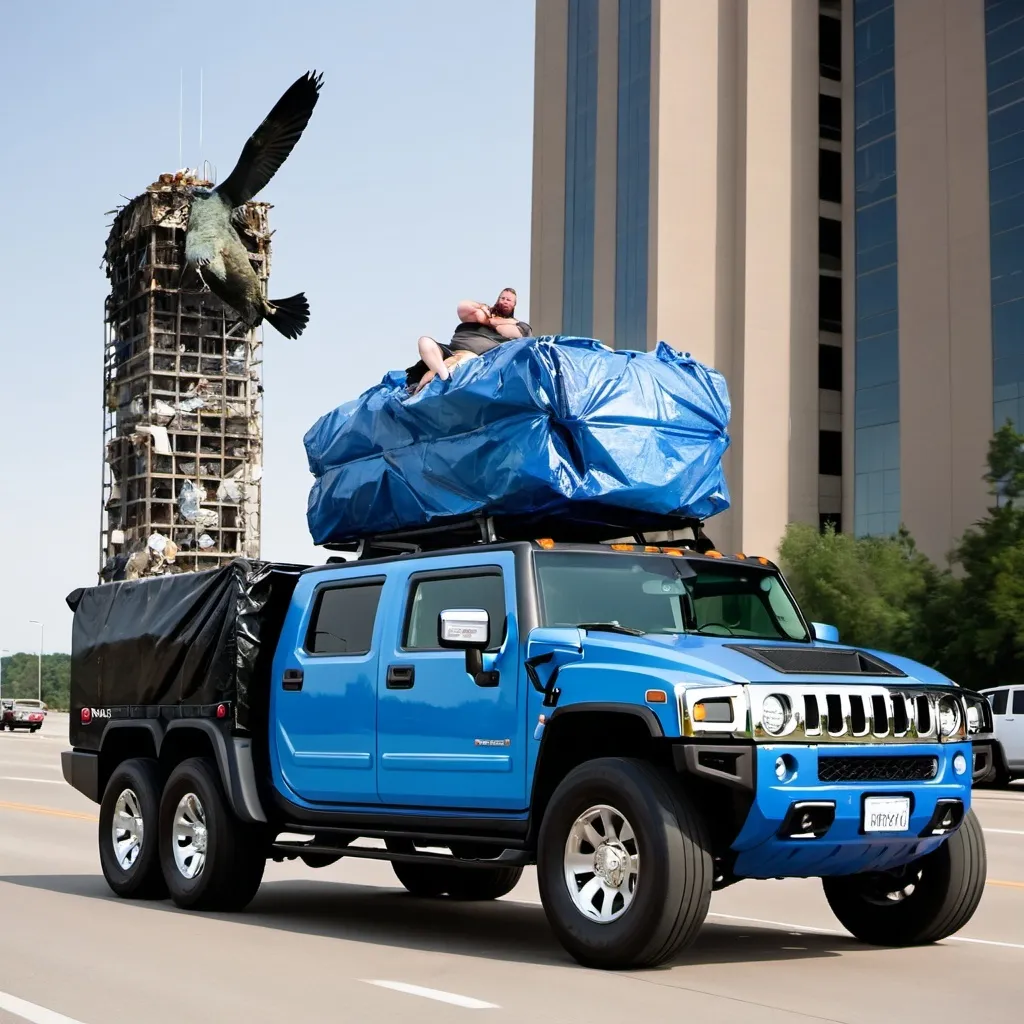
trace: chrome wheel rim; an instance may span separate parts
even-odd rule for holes
[[[574,822],[565,845],[564,860],[564,878],[571,900],[578,911],[589,920],[602,924],[610,923],[620,918],[629,908],[635,896],[639,870],[639,851],[632,826],[622,813],[609,805],[602,804],[589,807]]]
[[[208,836],[205,812],[201,802],[195,793],[187,793],[179,802],[175,811],[172,830],[172,847],[176,868],[185,879],[194,879],[204,870],[207,854]]]
[[[144,822],[139,799],[135,791],[127,787],[120,794],[115,802],[111,828],[112,845],[116,862],[122,871],[128,871],[134,866],[140,854],[144,837]]]

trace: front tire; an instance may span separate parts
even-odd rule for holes
[[[191,758],[178,765],[167,781],[160,806],[160,861],[170,895],[175,904],[185,909],[237,911],[248,905],[258,891],[265,868],[268,846],[266,834],[257,827],[244,825],[235,818],[225,797],[219,776],[212,762],[205,758]]]
[[[98,830],[98,840],[101,868],[108,885],[115,894],[125,899],[161,899],[166,897],[167,891],[160,865],[158,831],[160,796],[163,779],[157,761],[148,758],[128,760],[120,764],[108,780],[100,806]]]
[[[651,967],[666,962],[694,940],[708,913],[714,873],[706,824],[683,792],[670,782],[669,777],[645,761],[621,758],[602,758],[584,763],[568,774],[555,791],[543,819],[538,844],[538,879],[542,902],[551,927],[567,951],[584,966],[614,969]]]
[[[900,947],[934,943],[955,934],[970,921],[983,896],[987,873],[987,858],[983,832],[975,813],[971,810],[958,830],[935,851],[895,872],[862,874],[822,879],[826,898],[840,923],[858,939],[870,945]]]

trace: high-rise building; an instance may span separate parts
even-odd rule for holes
[[[237,557],[259,558],[262,452],[261,336],[207,290],[195,273],[185,269],[184,244],[189,207],[188,177],[166,174],[117,212],[106,243],[105,263],[110,285],[105,314],[104,397],[104,452],[99,572],[104,579],[213,568]],[[237,227],[266,293],[270,267],[269,204],[249,201],[237,217]]]
[[[594,336],[621,348],[650,348],[661,339],[722,370],[729,382],[733,405],[733,445],[726,462],[734,505],[710,534],[723,547],[772,552],[790,521],[835,525],[858,535],[892,533],[904,522],[927,554],[939,560],[986,507],[985,458],[993,428],[1009,419],[1024,425],[1024,2],[1020,0],[537,0],[531,323],[536,331]]]

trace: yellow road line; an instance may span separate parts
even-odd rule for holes
[[[1015,888],[1024,889],[1024,882],[1016,881],[1007,881],[988,879],[986,882],[987,885],[1002,887]]]
[[[11,802],[0,801],[0,809],[24,812],[50,816],[94,822],[98,821],[97,817],[83,813]]]

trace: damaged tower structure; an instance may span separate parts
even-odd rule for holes
[[[106,243],[104,266],[111,285],[105,308],[104,388],[104,428],[100,576],[106,581],[165,573],[212,569],[236,557],[259,558],[262,460],[262,344],[259,330],[250,330],[185,267],[185,235],[190,203],[188,185],[209,185],[179,172],[165,175],[117,212]],[[270,265],[269,204],[249,201],[242,210],[237,226],[266,294]]]

